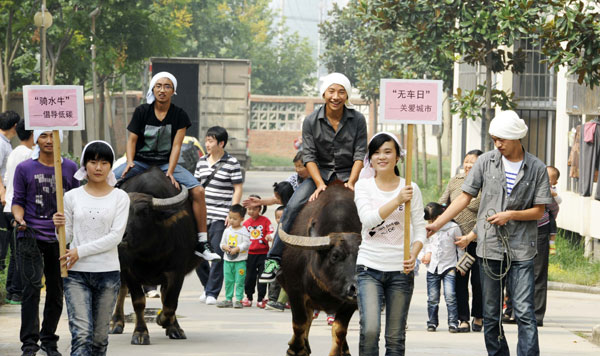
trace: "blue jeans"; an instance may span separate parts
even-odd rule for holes
[[[443,283],[444,295],[448,313],[448,326],[453,326],[458,327],[458,313],[455,289],[455,283],[456,273],[453,267],[440,274],[427,272],[428,315],[429,319],[426,325],[438,327],[439,323],[438,316],[440,297],[441,284]]]
[[[360,316],[359,356],[379,356],[379,338],[381,326],[381,307],[384,300],[386,307],[386,321],[385,338],[386,356],[397,356],[405,354],[406,323],[414,286],[414,272],[406,274],[402,271],[384,272],[358,265],[357,270],[358,298],[358,304]]]
[[[108,343],[108,330],[109,324],[120,286],[120,271],[100,272],[85,272],[69,271],[68,277],[64,278],[64,292],[66,300],[70,331],[72,335],[71,346],[71,356],[106,355]]]
[[[205,295],[217,298],[223,285],[224,276],[223,273],[223,252],[220,247],[221,238],[225,229],[224,220],[217,220],[208,224],[207,230],[208,240],[215,252],[221,256],[221,260],[211,261],[210,264],[203,259],[200,264],[196,269],[196,272],[201,282],[205,289]]]
[[[173,176],[177,182],[185,186],[186,188],[191,189],[195,187],[200,185],[199,181],[195,178],[193,174],[181,166],[180,165],[176,165]],[[144,172],[149,169],[152,165],[142,162],[138,161],[134,161],[135,165],[127,172],[126,178],[131,178]],[[121,175],[122,175],[126,167],[126,163],[125,163],[115,168],[114,169],[114,173],[117,179],[121,179]],[[167,164],[157,165],[163,172],[167,172],[169,165],[167,162]]]
[[[513,261],[507,276],[506,281],[508,292],[510,294],[515,316],[518,326],[518,335],[517,356],[530,356],[539,355],[538,336],[534,304],[534,266],[533,259],[525,261]],[[479,258],[479,262],[482,285],[484,323],[484,335],[488,356],[500,356],[509,355],[509,349],[505,338],[498,340],[501,330],[499,324],[501,317],[502,310],[503,292],[501,288],[501,281],[494,280],[486,274],[483,259]],[[506,261],[486,260],[490,268],[495,274],[500,273],[501,267],[506,267]]]
[[[296,217],[304,206],[316,189],[316,186],[312,178],[306,178],[295,191],[285,208],[281,218],[280,225],[284,231],[289,233]],[[281,241],[277,230],[275,234],[272,247],[267,255],[267,259],[275,259],[280,261],[283,252],[283,248],[285,244]]]

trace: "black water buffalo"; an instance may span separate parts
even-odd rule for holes
[[[161,285],[162,310],[156,318],[156,322],[164,328],[170,339],[185,339],[186,335],[179,325],[175,314],[185,275],[194,269],[201,260],[193,254],[196,241],[196,226],[193,215],[191,201],[185,188],[180,191],[175,188],[163,172],[157,168],[153,168],[126,181],[121,188],[129,193],[131,202],[126,232],[122,242],[118,247],[121,270],[121,287],[111,323],[110,333],[119,334],[123,332],[124,322],[123,304],[129,289],[136,316],[136,324],[133,333],[131,343],[145,345],[150,344],[148,331],[144,318],[145,296],[141,285]]]
[[[346,337],[348,324],[357,306],[357,289],[355,279],[355,269],[358,250],[361,240],[361,225],[353,198],[355,194],[340,182],[334,182],[314,201],[306,204],[297,217],[289,234],[280,229],[280,237],[286,244],[282,258],[281,271],[277,278],[287,293],[291,304],[294,335],[290,341],[287,355],[309,355],[311,352],[308,339],[314,309],[337,314],[332,329],[333,344],[329,356],[350,355]]]

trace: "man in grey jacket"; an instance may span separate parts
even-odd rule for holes
[[[481,202],[478,213],[476,232],[463,237],[455,243],[460,246],[465,246],[476,237],[478,239],[477,254],[481,271],[484,312],[484,333],[487,351],[490,356],[509,355],[509,350],[501,326],[501,305],[503,290],[503,277],[505,277],[508,290],[512,298],[518,326],[518,355],[539,355],[538,335],[534,307],[534,267],[533,260],[536,254],[537,232],[537,221],[544,213],[545,204],[550,204],[552,200],[545,164],[523,149],[520,139],[526,136],[528,128],[514,111],[503,111],[496,116],[490,124],[489,132],[494,142],[496,149],[479,157],[462,187],[463,192],[436,221],[426,227],[429,235],[434,233],[466,207],[472,198],[481,191]]]

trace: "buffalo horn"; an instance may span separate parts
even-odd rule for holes
[[[181,204],[187,200],[188,196],[188,190],[185,186],[181,185],[181,192],[175,196],[168,198],[152,198],[152,207],[159,210],[166,210],[177,206]]]
[[[282,241],[288,245],[304,249],[316,250],[329,248],[330,242],[329,236],[314,236],[314,237],[294,235],[287,234],[280,225],[279,228],[279,236]]]

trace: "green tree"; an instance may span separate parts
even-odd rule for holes
[[[537,24],[537,31],[542,48],[542,53],[547,56],[549,65],[558,70],[560,65],[566,65],[569,69],[568,73],[577,75],[579,84],[585,84],[592,88],[600,84],[600,15],[597,1],[567,0],[546,0],[544,4],[544,12],[548,16],[539,16]]]

